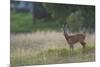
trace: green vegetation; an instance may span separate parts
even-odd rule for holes
[[[43,30],[45,31],[50,30],[57,30],[61,28],[62,27],[58,24],[61,22],[58,21],[54,21],[56,22],[52,21],[47,21],[44,19],[38,19],[36,20],[36,24],[33,23],[32,15],[29,13],[22,12],[24,13],[20,12],[18,13],[14,12],[11,12],[11,30],[12,34],[14,31],[15,33],[22,32],[32,32],[40,30],[40,31]]]
[[[95,51],[95,47],[93,46],[88,46],[85,48],[85,52],[83,54],[82,49],[75,49],[73,53],[71,54],[70,55],[70,50],[65,48],[57,49],[50,49],[43,51],[39,53],[34,56],[34,53],[30,54],[32,55],[26,56],[21,56],[23,57],[19,56],[14,56],[11,60],[11,64],[14,65],[29,65],[44,64],[49,64],[64,63],[71,63],[84,62],[88,62],[95,61],[95,53],[94,55]]]
[[[74,5],[70,4],[72,5],[68,4],[70,5],[62,4],[48,3],[43,3],[43,6],[48,10],[46,11],[50,12],[54,19],[55,17],[55,20],[59,20],[61,23],[62,24],[67,23],[68,26],[70,30],[70,27],[72,31],[79,31],[80,27],[81,29],[85,29],[90,32],[92,29],[92,33],[94,31],[95,27],[95,6],[83,5]],[[67,22],[66,21],[67,19]]]
[[[11,32],[27,32],[25,31],[29,32],[32,31],[33,24],[32,23],[32,15],[28,13],[21,13],[11,12]]]
[[[23,12],[17,12],[13,10],[11,12],[11,31],[12,33],[16,32],[14,33],[23,32],[31,32],[44,30],[45,31],[50,30],[54,30],[61,31],[61,29],[66,22],[68,29],[72,32],[80,32],[78,31],[82,30],[90,32],[94,32],[95,30],[95,6],[88,6],[76,5],[72,5],[58,4],[42,3],[41,3],[42,4],[41,6],[45,8],[47,11],[48,12],[50,13],[51,19],[50,17],[46,17],[42,16],[42,18],[37,18],[39,17],[34,16],[34,10],[33,13]],[[41,11],[42,10],[38,11],[41,12]]]

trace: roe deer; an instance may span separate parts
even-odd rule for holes
[[[81,34],[69,35],[68,36],[67,29],[66,25],[64,25],[64,34],[65,38],[67,41],[69,45],[69,46],[72,50],[73,52],[74,44],[79,42],[82,46],[84,50],[86,44],[84,40],[85,40],[85,35],[80,33]]]

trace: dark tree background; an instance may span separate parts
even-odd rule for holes
[[[68,4],[70,5],[62,4],[58,4],[52,3],[54,4],[48,3],[44,3],[43,5],[48,11],[49,12],[50,12],[52,17],[56,19],[54,20],[57,20],[61,22],[61,24],[62,24],[66,23],[69,28],[74,31],[78,31],[82,29],[82,28],[87,30],[91,32],[93,32],[95,29],[95,6],[83,5],[72,5]]]
[[[11,19],[12,21],[11,21],[13,24],[11,25],[12,26],[11,28],[13,27],[13,29],[16,28],[16,30],[19,30],[23,32],[23,30],[20,30],[20,29],[24,29],[24,31],[28,32],[28,29],[31,31],[34,31],[34,30],[45,30],[46,29],[46,30],[57,30],[60,31],[61,28],[63,27],[64,24],[67,24],[68,28],[71,32],[78,32],[78,31],[81,31],[84,30],[84,31],[88,31],[88,32],[95,32],[95,6],[92,6],[93,5],[57,4],[57,3],[27,2],[27,1],[14,1],[14,0],[11,0],[11,3],[12,5],[11,5],[11,14],[13,14],[13,15],[11,15]],[[24,17],[25,17],[24,15],[28,16],[27,15],[29,16],[28,18],[30,19],[25,19]],[[21,17],[19,21],[18,15],[21,15],[20,17]],[[26,25],[26,26],[24,26],[26,22],[29,26]],[[22,8],[22,6],[19,6],[20,5],[26,6]],[[13,30],[13,31],[11,30],[13,33],[15,30]],[[23,20],[27,20],[28,22],[25,21]],[[16,6],[12,8],[12,6]],[[22,14],[24,13],[24,15],[21,15]],[[17,28],[20,28],[20,29],[17,29]],[[15,20],[17,20],[16,22]],[[18,22],[20,22],[19,24]],[[20,24],[22,24],[22,26]],[[15,25],[14,27],[13,25]],[[26,31],[25,29],[27,29]],[[26,27],[26,28],[23,28]],[[23,10],[25,10],[23,11]],[[21,16],[23,16],[21,17]],[[31,17],[31,16],[33,16]],[[15,18],[13,19],[13,18]],[[22,22],[24,22],[22,23]],[[18,27],[16,28],[16,27]],[[21,3],[20,3],[21,2]],[[22,4],[23,3],[23,4]],[[21,8],[20,7],[21,7]],[[17,17],[17,18],[16,17]],[[23,17],[23,18],[22,18]],[[30,18],[29,18],[30,17]],[[21,18],[22,18],[22,19]],[[32,19],[31,19],[32,18]],[[29,28],[28,28],[29,27]],[[30,29],[31,28],[31,29]],[[18,32],[18,31],[17,32]]]

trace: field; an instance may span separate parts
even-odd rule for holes
[[[84,54],[82,48],[82,47],[79,43],[75,44],[75,48],[73,53],[71,55],[70,53],[70,49],[63,35],[63,32],[49,31],[46,32],[42,31],[36,31],[38,32],[28,33],[22,33],[12,34],[11,32],[11,57],[10,55],[11,60],[11,64],[14,65],[29,65],[46,64],[52,64],[65,63],[69,63],[86,62],[91,62],[95,61],[95,34],[92,34],[86,33],[86,40],[85,40],[87,44],[85,50]]]

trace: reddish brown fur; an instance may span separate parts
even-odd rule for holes
[[[71,49],[72,48],[73,49],[74,48],[74,44],[79,42],[83,47],[84,49],[86,44],[85,42],[84,39],[85,41],[85,35],[83,34],[78,34],[72,35],[68,35],[65,27],[64,28],[64,35]]]

